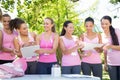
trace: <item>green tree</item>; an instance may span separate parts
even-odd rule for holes
[[[111,3],[116,4],[116,3],[120,2],[120,0],[110,0]]]
[[[49,17],[53,18],[56,24],[56,29],[58,33],[60,33],[62,29],[62,25],[65,20],[72,20],[75,25],[75,27],[78,27],[82,24],[79,25],[79,21],[78,16],[79,14],[74,11],[74,5],[75,5],[77,4],[69,0],[25,0],[22,4],[21,0],[18,0],[17,3],[17,5],[18,17],[22,18],[29,24],[30,28],[30,30],[33,30],[37,32],[37,33],[41,33],[43,30],[43,20],[45,17]],[[13,6],[15,2],[14,1],[16,0],[2,0],[2,2],[3,8],[7,9],[7,10],[12,12],[14,8],[14,6]],[[77,30],[77,32],[75,32],[75,34],[79,34],[79,32],[84,29],[79,29],[80,31],[78,31],[78,28],[74,30]],[[9,6],[7,5],[8,3],[9,5]]]

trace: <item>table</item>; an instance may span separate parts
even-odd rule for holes
[[[76,77],[70,74],[71,75],[63,75],[60,77],[54,77],[50,75],[26,75],[22,77],[13,78],[9,79],[0,79],[1,80],[100,80],[100,78],[91,76],[79,75],[79,77]],[[71,78],[71,76],[72,76],[72,77]]]

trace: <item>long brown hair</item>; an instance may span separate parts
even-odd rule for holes
[[[68,24],[73,22],[71,21],[67,20],[69,21],[65,21],[63,25],[62,31],[60,36],[64,36],[66,32],[66,29],[65,31],[64,27],[68,27]]]
[[[12,19],[9,24],[11,30],[18,29],[20,29],[20,25],[24,23],[25,23],[25,21],[19,18],[14,18],[16,19]]]
[[[112,36],[112,44],[115,45],[119,45],[118,37],[117,36],[115,32],[115,30],[112,25],[109,27],[111,38]],[[111,25],[112,21],[112,20],[110,16],[103,16],[101,20],[103,19],[107,19],[110,23]]]

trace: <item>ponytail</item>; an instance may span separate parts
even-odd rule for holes
[[[52,32],[56,32],[55,27],[55,25],[53,25],[52,30]]]
[[[115,30],[112,25],[109,27],[111,37],[112,39],[112,44],[115,45],[119,45],[119,43],[117,35],[116,36]],[[110,23],[111,25],[112,21],[112,18],[109,16],[103,16],[101,20],[102,22],[102,19],[107,19]]]
[[[66,30],[64,28],[63,26],[63,28],[60,36],[64,36],[66,32]]]
[[[13,20],[11,20],[9,24],[10,30],[13,31],[15,27],[15,21]]]
[[[112,44],[115,45],[119,45],[118,37],[117,36],[115,32],[115,29],[111,26],[109,27],[111,38],[112,36]]]
[[[19,18],[14,18],[16,19],[11,20],[9,24],[10,28],[10,30],[14,31],[12,30],[16,29],[20,29],[20,25],[24,23],[25,23],[25,21]]]

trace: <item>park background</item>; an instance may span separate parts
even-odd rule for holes
[[[120,0],[0,0],[0,7],[2,10],[3,14],[7,13],[11,15],[12,19],[16,17],[19,17],[25,20],[29,27],[30,31],[33,31],[39,34],[44,31],[43,23],[43,19],[46,17],[51,17],[55,22],[56,27],[56,32],[60,34],[61,31],[63,26],[62,26],[65,20],[70,20],[74,23],[75,29],[74,34],[80,36],[85,30],[84,26],[84,22],[85,18],[90,17],[94,18],[95,22],[95,26],[93,30],[96,32],[100,32],[100,34],[103,30],[101,29],[100,22],[100,18],[101,20],[102,16],[107,15],[111,16],[113,20],[113,27],[118,28],[120,29]],[[109,80],[108,73],[104,71],[103,72],[103,80]],[[57,56],[60,61],[61,55],[61,53],[58,48],[57,52]],[[101,57],[104,63],[103,55],[102,53]]]

